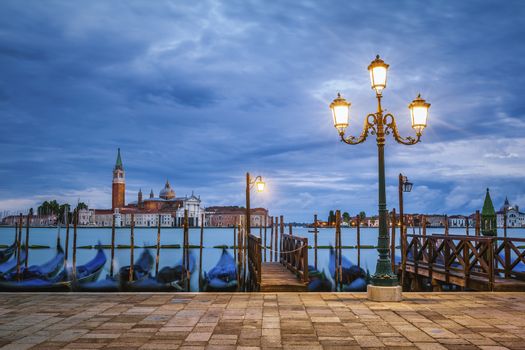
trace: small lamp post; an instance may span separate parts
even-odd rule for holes
[[[368,287],[368,299],[379,301],[388,301],[401,300],[401,289],[398,284],[397,277],[392,273],[389,252],[387,221],[385,170],[384,148],[386,135],[391,134],[397,142],[406,145],[413,145],[420,142],[422,132],[426,125],[430,104],[419,96],[408,105],[413,129],[416,133],[416,137],[402,137],[399,133],[394,116],[390,113],[385,114],[381,105],[382,93],[386,87],[388,66],[378,55],[368,67],[371,81],[371,88],[376,91],[377,105],[377,111],[366,116],[362,132],[359,137],[345,136],[345,130],[349,124],[349,112],[351,104],[344,99],[339,93],[330,105],[334,124],[342,141],[347,144],[354,145],[364,142],[370,133],[375,135],[378,148],[379,223],[378,244],[378,250],[379,256],[376,267],[376,271],[371,280],[372,285]]]
[[[399,219],[400,226],[401,238],[402,256],[402,260],[401,265],[402,263],[401,278],[401,286],[405,285],[404,284],[405,269],[406,263],[406,249],[407,245],[406,232],[404,229],[404,205],[403,192],[411,192],[414,183],[409,182],[407,177],[400,173],[399,176],[398,188],[399,198],[399,209],[400,221]]]
[[[253,186],[255,186],[257,192],[263,192],[265,188],[265,182],[263,181],[261,176],[257,176],[253,180],[248,172],[246,174],[246,232],[248,236],[251,232],[251,228],[250,215],[251,217],[250,208],[250,191]]]

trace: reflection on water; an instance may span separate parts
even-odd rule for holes
[[[47,249],[29,249],[28,265],[38,265],[48,261],[57,253],[55,249],[57,234],[60,234],[62,245],[65,245],[65,231],[63,227],[59,232],[57,228],[31,228],[29,241],[30,245],[46,245],[53,248]],[[204,233],[204,244],[202,262],[202,272],[211,270],[221,257],[222,249],[213,247],[224,245],[233,246],[234,240],[233,229],[205,228]],[[104,245],[109,245],[111,241],[111,228],[79,228],[77,235],[77,247],[96,245],[99,241]],[[139,256],[145,246],[151,246],[156,244],[157,228],[135,228],[135,257]],[[159,267],[173,266],[182,259],[183,249],[165,248],[160,251]],[[161,245],[182,245],[183,237],[183,231],[179,228],[163,228],[161,232]],[[361,266],[372,273],[375,269],[377,254],[376,249],[361,249]],[[375,246],[377,242],[377,228],[361,228],[361,244]],[[328,246],[333,244],[335,240],[335,229],[320,229],[318,236],[318,246]],[[114,269],[130,264],[130,253],[128,248],[115,249],[115,261]],[[356,246],[356,228],[342,228],[342,246]],[[129,246],[130,242],[130,228],[116,228],[116,245]],[[11,227],[0,227],[0,244],[9,245],[14,241],[15,229]],[[318,270],[328,273],[329,249],[318,249]],[[96,253],[96,249],[77,249],[77,266],[85,263],[93,258]],[[294,234],[308,238],[309,245],[313,246],[313,234],[306,228],[294,228]],[[189,236],[189,245],[199,245],[200,229],[190,229]],[[343,249],[343,255],[353,263],[357,265],[357,249]],[[104,249],[108,259],[100,278],[104,278],[109,273],[111,261],[111,249]],[[198,291],[199,286],[198,275],[198,265],[191,279],[191,291]],[[525,229],[508,229],[508,237],[525,237]],[[428,228],[426,234],[443,233],[443,229]],[[308,260],[311,266],[314,262],[314,250],[310,248]],[[466,229],[450,229],[450,234],[464,234]],[[73,233],[71,228],[69,243],[69,259],[72,255],[71,250],[73,238]],[[191,249],[198,262],[199,254],[199,249]],[[270,230],[267,229],[267,246],[270,240]],[[259,229],[255,228],[251,230],[255,235],[259,235]],[[399,230],[397,230],[397,245],[399,245]],[[504,235],[500,228],[498,236]],[[228,250],[233,256],[233,248]],[[271,261],[267,253],[267,261]],[[469,231],[473,235],[473,228]],[[155,248],[151,251],[155,255]],[[413,233],[410,228],[408,233]]]

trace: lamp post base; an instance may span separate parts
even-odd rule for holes
[[[402,290],[401,286],[383,286],[367,285],[367,296],[368,300],[378,302],[398,302],[402,301]]]

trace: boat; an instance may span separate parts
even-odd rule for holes
[[[59,240],[57,240],[57,253],[52,259],[45,263],[41,265],[32,265],[25,269],[25,266],[21,266],[21,270],[19,275],[15,270],[3,275],[3,279],[7,281],[13,281],[19,278],[21,280],[36,279],[40,279],[47,280],[57,275],[63,266],[64,264],[64,252]]]
[[[74,290],[81,292],[112,292],[131,291],[135,285],[140,285],[139,282],[151,280],[150,271],[154,263],[154,259],[149,249],[145,249],[133,264],[133,281],[129,282],[130,266],[125,266],[119,269],[118,274],[114,276],[106,275],[106,279],[102,279],[75,285]]]
[[[135,281],[126,285],[126,289],[130,291],[139,292],[181,291],[188,291],[186,287],[187,277],[188,275],[181,259],[174,267],[168,266],[162,268],[154,278],[150,276],[137,281]],[[189,263],[188,270],[190,279],[195,267],[195,258],[191,252],[189,254]]]
[[[9,260],[14,254],[16,250],[17,245],[15,240],[15,243],[1,251],[0,252],[0,264],[1,264]]]
[[[237,270],[235,260],[229,252],[224,248],[223,248],[221,257],[215,266],[207,273],[205,271],[202,281],[202,289],[206,292],[232,292],[237,290],[238,283],[237,280]]]
[[[15,253],[8,261],[7,261],[1,264],[0,265],[0,280],[5,275],[9,273],[17,268],[18,260],[18,259]],[[20,250],[20,266],[21,266],[25,263],[26,257],[25,248],[23,245]]]
[[[326,275],[324,270],[320,271],[313,266],[309,265],[308,270],[309,281],[308,286],[308,292],[329,292],[333,290],[333,283]]]
[[[17,281],[4,281],[0,282],[0,291],[17,291],[38,292],[61,291],[70,291],[74,285],[80,285],[84,283],[97,280],[106,262],[106,258],[105,254],[101,248],[99,248],[94,258],[85,264],[76,267],[76,275],[73,276],[71,267],[65,268],[57,275],[50,279],[36,278]]]
[[[366,291],[366,287],[368,283],[368,275],[365,270],[355,265],[349,260],[343,256],[341,257],[342,273],[342,286],[341,290],[348,292],[355,292]],[[330,251],[329,269],[331,277],[335,280],[335,250],[331,246]]]

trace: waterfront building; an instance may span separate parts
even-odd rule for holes
[[[487,187],[484,203],[481,214],[481,233],[485,236],[497,236],[496,214],[490,195],[489,190]]]
[[[511,228],[518,227],[525,227],[525,213],[519,212],[519,205],[511,205],[507,197],[506,197],[505,201],[503,205],[500,210],[496,212],[497,222],[498,227],[504,227],[504,221],[505,211],[507,214],[507,227]]]
[[[450,228],[461,228],[466,227],[466,223],[468,219],[468,217],[463,215],[452,215],[448,217],[448,224]]]
[[[429,227],[445,227],[446,220],[446,216],[441,214],[431,214],[429,215],[425,215],[426,221],[426,226]]]
[[[30,226],[55,226],[58,221],[58,217],[54,214],[50,214],[48,215],[34,215],[30,216]],[[4,217],[1,221],[1,225],[6,225],[11,226],[18,225],[20,217],[19,215],[9,215]],[[27,225],[27,214],[22,216],[24,226]]]
[[[201,225],[202,217],[204,210],[201,206],[201,201],[200,197],[193,194],[191,196],[177,197],[175,192],[168,179],[165,185],[160,191],[157,198],[152,189],[148,198],[144,198],[141,188],[137,195],[137,200],[126,204],[125,201],[125,174],[120,149],[118,149],[117,159],[113,171],[112,202],[112,208],[109,212],[106,210],[97,210],[91,211],[90,218],[86,218],[82,220],[83,224],[101,226],[111,226],[113,220],[107,216],[115,215],[116,226],[129,226],[131,222],[131,216],[133,213],[136,226],[145,227],[150,227],[157,226],[160,218],[161,226],[182,226],[184,223],[184,215],[186,209],[188,212],[188,223],[190,227],[197,227]]]
[[[206,208],[206,226],[215,227],[232,227],[239,224],[246,216],[246,210],[244,207],[232,206],[214,206]],[[269,223],[268,210],[263,208],[252,208],[250,211],[251,215],[250,216],[251,227],[257,227],[266,225]]]

